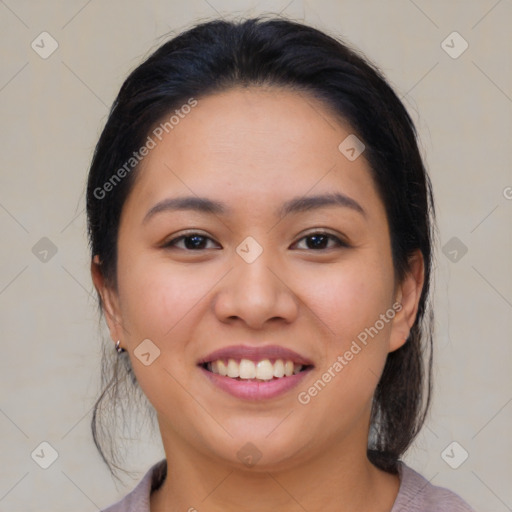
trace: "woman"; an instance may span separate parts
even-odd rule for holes
[[[105,367],[106,388],[96,404],[92,425],[95,442],[110,469],[116,464],[104,454],[106,429],[101,417],[103,399],[118,396],[123,378],[142,391],[156,413],[166,458],[152,466],[134,490],[107,512],[268,510],[379,511],[472,510],[459,496],[431,484],[400,460],[423,424],[430,400],[431,355],[423,362],[424,349],[431,349],[431,313],[428,302],[432,263],[433,206],[430,182],[418,150],[414,126],[403,105],[378,71],[350,48],[315,29],[283,19],[251,19],[241,22],[213,21],[196,26],[163,45],[130,75],[121,88],[97,146],[89,174],[87,204],[92,276],[118,357],[112,369]]]

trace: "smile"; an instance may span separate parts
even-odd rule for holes
[[[259,346],[239,345],[226,347],[217,350],[200,359],[197,364],[199,368],[210,384],[237,398],[255,401],[266,400],[280,396],[288,392],[299,384],[314,367],[311,360],[290,349],[276,345]]]
[[[237,360],[230,358],[226,360],[219,359],[203,364],[203,368],[215,374],[239,380],[253,380],[266,381],[288,377],[299,373],[308,367],[301,364],[297,364],[290,360],[277,359],[274,361],[267,359],[263,359],[259,361],[255,361],[248,359]]]

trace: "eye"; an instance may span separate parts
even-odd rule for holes
[[[306,240],[306,249],[324,250],[325,249],[334,248],[332,247],[326,247],[330,241],[334,241],[337,247],[349,247],[349,245],[334,235],[326,232],[319,231],[308,234],[295,243],[297,244],[303,240]],[[304,250],[304,247],[300,248]]]
[[[294,245],[298,244],[305,239],[306,247],[299,247],[300,250],[306,249],[323,250],[338,247],[349,247],[349,245],[333,234],[321,231],[317,231],[309,234],[301,238]],[[199,251],[207,249],[208,241],[216,243],[211,238],[198,232],[192,232],[172,239],[163,244],[162,248],[177,248],[189,251]],[[328,247],[329,242],[334,242],[335,246]],[[181,246],[179,244],[183,242]]]
[[[176,247],[180,249],[195,251],[202,250],[206,249],[207,241],[213,241],[212,239],[200,233],[196,232],[191,232],[191,233],[182,235],[168,241],[163,244],[162,248],[171,248]],[[177,245],[181,242],[184,242],[184,246]]]

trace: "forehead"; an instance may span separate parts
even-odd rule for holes
[[[172,193],[227,198],[235,202],[239,199],[246,204],[260,200],[282,202],[283,195],[295,196],[307,194],[309,190],[316,193],[323,193],[342,187],[344,193],[355,195],[362,186],[371,194],[372,182],[368,164],[362,156],[351,162],[339,151],[339,144],[354,132],[351,127],[333,113],[321,102],[309,94],[276,87],[239,87],[197,99],[195,108],[184,110],[160,136],[161,141],[153,135],[156,145],[141,163],[134,188],[139,201],[146,204],[160,200]],[[162,122],[171,117],[171,112]]]
[[[215,156],[234,157],[239,156],[250,157],[259,162],[280,162],[284,160],[291,162],[301,159],[309,149],[316,149],[315,154],[310,154],[310,158],[336,156],[337,144],[333,145],[343,133],[350,133],[350,127],[335,119],[323,104],[309,94],[276,87],[259,88],[255,87],[243,88],[239,87],[198,99],[198,105],[173,128],[169,143],[173,145],[175,151],[192,149],[194,154],[189,153],[188,157],[203,157],[205,152]]]

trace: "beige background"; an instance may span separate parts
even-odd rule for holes
[[[0,0],[0,50],[3,65],[0,72],[1,158],[0,191],[1,262],[0,269],[1,352],[0,441],[0,511],[96,511],[125,495],[153,462],[163,456],[158,438],[128,445],[131,455],[128,467],[138,473],[117,489],[95,450],[89,428],[91,408],[98,390],[100,347],[85,235],[84,186],[92,151],[113,100],[125,76],[169,33],[183,30],[199,19],[276,11],[341,36],[361,49],[380,66],[405,102],[420,130],[423,151],[434,183],[439,217],[439,247],[436,271],[436,393],[431,418],[405,460],[434,484],[446,486],[462,495],[478,511],[504,512],[512,509],[512,342],[512,178],[511,165],[512,115],[511,2],[507,0],[453,1],[394,0],[390,1],[239,1],[228,0],[150,1],[51,0],[47,1]],[[30,455],[45,440],[58,452],[58,459],[47,469],[40,468]],[[470,46],[457,58],[452,58],[440,44],[456,30]],[[60,46],[45,60],[30,46],[46,30]],[[452,469],[440,455],[454,440],[462,446],[454,449],[452,460],[460,458],[463,448],[470,455],[458,469]],[[32,249],[42,237],[50,239],[58,251],[41,262]],[[452,53],[461,50],[462,39],[447,39]]]

